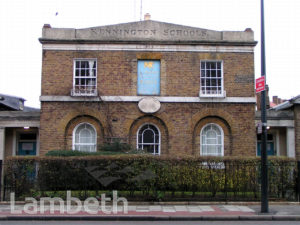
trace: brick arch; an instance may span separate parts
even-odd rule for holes
[[[136,135],[139,128],[144,124],[145,124],[149,123],[154,125],[159,129],[161,136],[161,141],[160,139],[161,145],[160,150],[161,154],[168,154],[169,152],[169,136],[168,129],[164,121],[161,119],[155,116],[149,115],[146,116],[142,116],[134,120],[131,125],[129,131],[129,142],[131,145],[136,147],[137,140]]]
[[[192,116],[192,123],[194,127],[201,119],[206,117],[213,116],[217,117],[222,118],[233,128],[234,128],[234,119],[231,114],[221,108],[218,108],[214,107],[212,108],[207,108],[197,113]]]
[[[224,136],[224,156],[232,155],[232,139],[233,141],[232,134],[232,130],[230,125],[224,118],[217,116],[210,116],[212,115],[201,118],[198,122],[194,127],[193,136],[192,141],[193,139],[193,154],[195,155],[199,155],[200,153],[200,133],[203,127],[211,123],[219,125],[222,128]]]
[[[88,123],[92,125],[96,129],[97,135],[97,145],[98,145],[104,142],[104,130],[103,126],[100,121],[96,118],[92,116],[88,115],[79,115],[69,120],[65,128],[64,139],[64,149],[72,149],[73,133],[73,131],[78,124],[83,123]]]
[[[159,120],[163,121],[163,122],[168,129],[168,130],[172,130],[174,129],[174,125],[172,121],[169,119],[169,115],[161,109],[162,112],[155,113],[154,115],[147,115],[141,112],[136,116],[139,118],[134,117],[126,118],[126,121],[124,123],[124,128],[127,132],[127,133],[130,137],[130,131],[133,123],[140,118],[152,116],[159,119]],[[165,105],[162,105],[162,109],[163,107]]]

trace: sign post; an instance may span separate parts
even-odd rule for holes
[[[269,211],[268,194],[268,173],[267,150],[267,127],[266,104],[266,92],[265,88],[259,87],[257,88],[262,89],[263,89],[261,95],[261,113],[262,131],[261,160],[261,212],[264,213],[268,213]],[[266,81],[266,75],[265,52],[265,43],[264,20],[264,0],[261,0],[261,76],[263,77],[264,81],[264,82],[260,81],[259,84],[265,83]]]

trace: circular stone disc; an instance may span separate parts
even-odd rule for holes
[[[159,101],[156,99],[152,97],[146,97],[144,98],[143,98],[139,101],[138,106],[141,111],[145,113],[153,113],[157,112],[160,108],[161,105]]]

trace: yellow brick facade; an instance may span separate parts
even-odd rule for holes
[[[109,29],[91,28],[86,30],[88,37],[84,36],[85,29],[79,33],[82,39],[78,40],[69,37],[67,31],[61,33],[48,27],[43,30],[43,37],[40,41],[43,45],[41,118],[40,123],[40,154],[44,156],[49,150],[72,149],[74,128],[81,123],[89,123],[97,130],[97,145],[101,145],[110,138],[119,138],[125,140],[133,146],[137,148],[137,132],[143,124],[154,124],[160,131],[160,154],[165,155],[200,155],[201,131],[206,125],[212,123],[218,125],[223,131],[224,156],[256,156],[255,115],[255,102],[247,99],[254,99],[254,53],[253,49],[256,43],[252,39],[246,40],[249,35],[248,31],[241,32],[241,40],[236,40],[236,36],[232,36],[233,40],[227,40],[230,33],[223,33],[201,30],[192,30],[188,27],[180,27],[176,25],[176,29],[183,29],[178,34],[199,35],[199,42],[194,35],[191,40],[182,39],[178,37],[168,40],[166,29],[159,38],[163,39],[156,43],[155,38],[133,37],[132,41],[125,37],[126,43],[116,38],[109,39]],[[144,97],[137,94],[138,60],[160,60],[160,95],[155,97],[193,98],[193,101],[162,101],[160,109],[154,113],[143,113],[138,106],[138,100],[119,100],[112,101],[101,99],[106,96]],[[74,59],[95,59],[97,63],[97,84],[98,98],[69,96],[73,85]],[[207,98],[199,97],[200,85],[200,69],[201,61],[221,61],[223,70],[223,86],[226,96],[219,98]],[[152,35],[159,33],[160,26],[174,26],[157,22],[132,23],[132,26],[142,26],[145,31],[147,26],[151,26]],[[122,30],[124,25],[120,25],[119,35],[126,35]],[[48,96],[52,100],[45,100]]]

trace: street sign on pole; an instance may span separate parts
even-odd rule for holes
[[[266,99],[266,90],[262,90],[261,97],[261,120],[262,124],[261,145],[261,212],[264,213],[268,213],[269,211],[268,194],[268,168],[267,145],[267,122]],[[264,0],[261,0],[261,77],[262,76],[264,80],[262,85],[263,87],[266,81],[266,74],[265,51],[265,43],[264,20]],[[265,89],[261,87],[260,87],[259,89]]]
[[[262,123],[260,120],[257,124],[257,134],[262,134]]]
[[[265,90],[265,76],[263,76],[261,77],[256,79],[256,93],[258,93]]]

